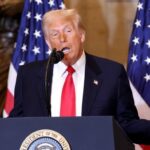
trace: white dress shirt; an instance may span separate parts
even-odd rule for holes
[[[52,86],[50,99],[51,103],[51,116],[54,117],[59,117],[60,115],[61,96],[62,90],[66,77],[68,73],[67,70],[66,72],[67,67],[64,63],[60,62],[59,63],[54,65],[52,81]],[[83,53],[79,60],[72,66],[75,70],[75,72],[73,74],[73,79],[75,87],[76,97],[76,116],[81,116],[82,111],[82,107],[83,93],[84,88],[85,70],[85,54],[83,51]]]

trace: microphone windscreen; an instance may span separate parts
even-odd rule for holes
[[[63,51],[58,51],[54,49],[52,52],[50,58],[51,56],[51,58],[50,62],[55,64],[56,63],[57,63],[63,59],[64,58],[64,54]]]

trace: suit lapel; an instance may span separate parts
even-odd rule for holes
[[[87,54],[86,55],[86,61],[85,74],[84,91],[83,95],[82,112],[83,117],[84,115],[88,115],[89,114],[93,104],[96,98],[96,95],[100,88],[102,83],[102,80],[100,74],[101,76],[101,72],[100,67],[99,68],[93,57]]]

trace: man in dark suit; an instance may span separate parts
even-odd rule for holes
[[[54,65],[53,64],[47,65],[47,60],[36,62],[20,67],[18,74],[15,92],[15,103],[14,108],[9,117],[27,117],[50,116],[61,116],[61,106],[63,86],[68,72],[66,70],[67,66],[72,66],[75,71],[72,76],[75,89],[75,116],[113,116],[123,128],[134,143],[150,144],[150,121],[139,119],[137,111],[134,105],[132,94],[124,67],[122,65],[112,61],[87,54],[83,49],[83,45],[85,38],[85,30],[81,22],[81,18],[74,8],[69,10],[55,10],[46,13],[43,18],[43,29],[46,42],[50,48],[56,48],[58,51],[63,49],[64,57],[60,62]],[[67,93],[71,94],[71,90]]]

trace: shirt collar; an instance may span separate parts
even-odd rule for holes
[[[86,62],[85,58],[86,60],[85,55],[85,53],[84,50],[81,56],[78,60],[72,67],[75,69],[76,73],[82,73],[83,70],[84,72],[85,64],[85,60]]]
[[[84,50],[81,56],[75,64],[71,66],[75,69],[75,72],[80,74],[81,72],[82,74],[82,70],[83,71],[85,67],[85,63],[86,59],[85,57],[85,53]],[[62,61],[58,62],[60,63],[54,64],[54,68],[55,68],[57,73],[59,74],[57,75],[63,76],[66,71],[67,67]]]

